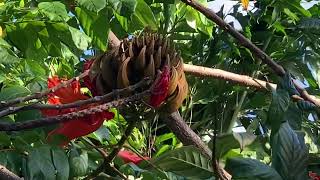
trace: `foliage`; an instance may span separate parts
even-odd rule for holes
[[[182,116],[199,135],[215,152],[215,157],[225,164],[225,169],[233,175],[233,179],[307,179],[309,169],[320,174],[319,163],[318,110],[309,102],[301,100],[295,103],[290,97],[297,93],[289,77],[294,78],[312,94],[319,94],[320,47],[319,28],[319,3],[304,9],[300,0],[261,1],[249,2],[247,11],[242,11],[241,3],[236,1],[224,1],[231,2],[232,6],[219,6],[216,1],[198,1],[217,12],[224,20],[237,19],[232,24],[248,38],[287,70],[288,74],[279,80],[272,71],[258,60],[248,49],[238,45],[237,41],[200,13],[178,0],[73,0],[61,1],[7,0],[0,3],[0,101],[9,100],[47,89],[47,77],[54,75],[70,78],[82,73],[83,60],[108,50],[108,34],[111,30],[120,38],[137,35],[143,31],[158,32],[174,40],[186,63],[218,68],[239,74],[245,74],[277,83],[278,87],[269,94],[233,84],[223,80],[202,79],[191,76],[187,76],[191,94],[180,110]],[[0,163],[16,174],[27,179],[80,179],[89,175],[100,166],[104,158],[93,147],[101,147],[107,152],[111,152],[119,141],[129,121],[140,121],[124,146],[140,156],[149,156],[150,160],[138,164],[124,163],[118,156],[113,160],[114,165],[122,174],[147,179],[214,179],[212,161],[192,146],[185,147],[177,138],[159,119],[159,115],[140,114],[113,109],[115,116],[112,120],[104,122],[100,129],[89,135],[71,142],[65,149],[46,142],[47,135],[55,126],[16,132],[0,132]],[[30,110],[3,117],[0,122],[21,122],[39,118],[42,114],[36,110]],[[236,132],[235,124],[241,126],[246,132]],[[106,171],[108,176],[117,177],[115,172]],[[216,133],[218,134],[214,142],[211,137]]]

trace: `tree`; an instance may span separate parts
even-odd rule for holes
[[[230,1],[231,5],[218,6],[217,1],[198,1],[123,0],[119,1],[87,0],[72,1],[5,1],[0,4],[1,89],[0,94],[0,163],[4,168],[0,168],[0,175],[16,179],[23,177],[27,179],[88,179],[96,177],[125,179],[131,176],[151,179],[229,179],[229,174],[235,179],[300,179],[317,178],[318,168],[318,111],[320,100],[315,96],[318,92],[319,80],[317,76],[318,70],[319,43],[317,30],[319,26],[319,4],[309,2],[309,8],[302,7],[304,2],[284,0],[280,1],[236,2]],[[108,94],[96,94],[94,88],[98,84],[93,84],[91,63],[99,60],[104,52],[109,53],[125,38],[124,42],[141,36],[143,32],[157,34],[172,40],[184,61],[184,68],[189,88],[188,96],[178,111],[170,114],[151,108],[147,108],[141,100],[149,91],[141,91],[142,87],[154,83],[153,79],[130,85],[134,93],[128,94],[128,88],[108,91]],[[237,131],[236,125],[246,131]],[[231,17],[237,20],[228,24]],[[60,133],[66,136],[53,136]]]

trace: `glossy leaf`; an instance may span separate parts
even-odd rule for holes
[[[136,9],[134,14],[144,26],[144,27],[148,27],[152,29],[150,30],[156,30],[158,29],[156,20],[152,11],[148,5],[146,4],[144,0],[137,0],[137,4]]]
[[[29,94],[30,92],[27,88],[23,86],[16,85],[14,86],[9,87],[2,89],[2,91],[0,93],[0,101],[3,101],[13,99],[19,97],[25,96]]]
[[[135,0],[109,0],[109,2],[111,5],[116,11],[116,12],[122,16],[129,18],[135,11],[137,5],[137,1]]]
[[[77,3],[81,6],[85,8],[90,11],[97,13],[103,9],[107,5],[107,1],[103,0],[77,0]]]
[[[27,171],[25,175],[28,179],[43,179],[54,180],[56,176],[56,170],[52,162],[51,151],[50,147],[48,146],[42,146],[44,147],[35,148],[30,151],[27,160]]]
[[[151,160],[150,161],[161,169],[165,171],[173,172],[173,173],[189,178],[204,179],[212,177],[213,174],[212,163],[208,158],[200,153],[196,148],[190,146],[188,147],[184,147],[170,151],[170,152],[165,153],[159,157],[156,158]]]
[[[60,2],[56,1],[54,2],[42,2],[38,4],[39,10],[44,14],[52,21],[68,21],[69,17],[70,18],[66,10],[66,8],[64,4]]]
[[[276,132],[279,127],[281,123],[285,121],[283,118],[284,114],[287,110],[289,106],[289,103],[290,99],[287,91],[281,89],[274,91],[273,89],[272,94],[272,101],[269,108],[268,117],[268,123],[271,125],[273,132]]]
[[[72,149],[69,156],[70,172],[71,176],[74,177],[83,176],[87,173],[89,164],[88,163],[88,154],[86,151],[82,151],[80,154],[76,149]]]
[[[294,180],[303,179],[307,179],[307,169],[306,171],[308,156],[308,152],[306,147],[304,143],[303,137],[299,137],[292,129],[289,124],[286,122],[281,124],[278,132],[273,136],[272,141],[272,166],[276,169],[283,179],[290,179]]]
[[[52,148],[52,157],[53,163],[57,171],[56,175],[56,179],[58,180],[62,180],[70,178],[69,177],[69,165],[68,158],[66,154],[63,149],[59,148]]]
[[[109,25],[108,18],[109,11],[105,9],[100,11],[98,14],[93,13],[81,8],[76,7],[75,11],[78,18],[82,27],[87,35],[90,36],[93,42],[100,50],[105,51],[108,40]]]
[[[232,179],[240,179],[261,180],[271,180],[269,179],[276,180],[282,180],[281,176],[271,167],[259,161],[254,159],[244,158],[229,158],[231,159],[227,159],[225,170],[232,174]]]

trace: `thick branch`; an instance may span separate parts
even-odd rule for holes
[[[24,105],[26,106],[10,107],[1,111],[0,112],[0,117],[1,117],[14,113],[18,111],[28,110],[35,109],[53,109],[60,110],[68,108],[73,108],[82,107],[80,106],[96,103],[104,103],[112,100],[112,97],[123,93],[129,91],[133,91],[137,89],[138,88],[142,87],[151,83],[151,81],[149,78],[145,78],[145,79],[135,84],[122,89],[117,89],[110,93],[106,94],[102,96],[96,96],[85,100],[81,100],[77,101],[71,103],[54,105],[46,104],[39,104],[39,103]]]
[[[18,131],[28,129],[36,128],[64,122],[73,120],[77,120],[77,118],[84,117],[85,115],[94,114],[100,112],[105,111],[113,107],[118,107],[124,105],[125,105],[130,102],[133,102],[141,100],[144,96],[149,95],[150,91],[144,91],[144,92],[136,94],[127,98],[120,99],[90,108],[78,111],[65,114],[57,116],[42,118],[36,120],[32,120],[23,122],[9,123],[0,123],[0,131]]]
[[[253,87],[257,89],[268,89],[267,83],[268,84],[274,88],[276,88],[276,84],[270,83],[267,82],[262,80],[256,79],[246,75],[241,75],[219,69],[213,68],[209,68],[201,66],[192,65],[188,64],[184,64],[184,69],[185,73],[191,74],[198,77],[209,77],[218,79],[222,79],[227,81],[231,81],[240,85],[248,87]]]
[[[180,115],[178,111],[172,113],[168,116],[163,118],[162,119],[170,130],[171,130],[184,145],[191,145],[196,147],[197,148],[205,155],[209,158],[212,159],[212,152],[208,147],[200,138],[185,122]],[[219,175],[221,179],[230,179],[231,176],[222,168],[221,168],[216,160],[214,160],[214,164],[216,167],[218,171],[218,175]]]
[[[22,178],[21,178],[12,172],[7,169],[7,168],[1,165],[0,166],[0,179],[11,180],[22,180]]]
[[[181,0],[181,1],[197,10],[203,14],[208,18],[210,19],[235,38],[239,41],[239,44],[249,49],[260,59],[266,64],[279,76],[284,76],[286,72],[285,71],[283,67],[275,62],[263,51],[255,45],[248,39],[239,32],[235,30],[232,26],[227,23],[215,13],[210,9],[205,7],[199,3],[194,0]],[[297,90],[301,93],[302,98],[313,103],[319,107],[320,107],[320,100],[317,98],[313,96],[308,94],[306,90],[305,90],[296,83],[295,82],[295,86]]]
[[[203,6],[201,4],[194,0],[180,0],[182,1],[200,12],[210,19],[230,34],[239,41],[240,44],[249,49],[266,64],[278,75],[280,76],[284,76],[285,75],[285,71],[282,66],[281,66],[275,62],[263,51],[256,46],[248,39],[240,33],[234,29],[231,25],[227,23],[215,13],[210,9]]]

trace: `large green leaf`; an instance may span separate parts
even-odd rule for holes
[[[72,149],[70,152],[69,160],[70,168],[70,173],[72,177],[83,176],[87,173],[89,165],[88,162],[88,154],[86,151],[82,151],[80,154],[76,149]]]
[[[213,172],[212,163],[210,159],[209,159],[205,156],[197,149],[193,147],[189,146],[185,147],[184,147],[170,151],[158,157],[151,160],[151,163],[163,170],[166,171],[172,172],[176,174],[187,178],[196,179],[204,179],[209,178],[213,176]]]
[[[257,160],[248,158],[229,158],[231,159],[227,159],[225,169],[232,175],[232,179],[236,179],[257,180],[282,180],[281,176],[278,174],[276,170],[275,170],[269,166]]]
[[[0,101],[11,100],[18,97],[25,96],[29,94],[30,94],[30,92],[27,88],[23,86],[15,85],[16,86],[12,86],[2,89],[0,93]]]
[[[92,40],[95,46],[97,46],[100,50],[105,51],[106,49],[108,37],[109,27],[108,16],[109,10],[105,9],[99,12],[98,14],[86,11],[85,9],[79,8],[77,7],[75,10],[76,14],[85,33],[92,38]]]
[[[239,133],[234,132],[231,134],[227,134],[221,135],[216,138],[216,157],[219,158],[223,157],[229,150],[234,149],[240,148],[242,150],[247,146],[251,144],[255,141],[256,137],[256,136],[251,133],[247,132],[243,132]],[[209,148],[213,147],[212,143],[212,139],[209,143]]]
[[[272,101],[269,108],[268,117],[268,122],[271,126],[272,129],[274,133],[279,129],[280,124],[284,121],[283,117],[289,106],[290,100],[288,93],[288,92],[282,89],[278,89],[275,91],[274,89],[272,92]]]
[[[276,169],[283,179],[296,180],[307,179],[307,170],[306,170],[308,158],[308,151],[304,142],[303,137],[300,137],[293,131],[288,122],[286,122],[281,124],[279,131],[273,136],[271,146],[272,144],[272,166]]]
[[[129,18],[131,17],[131,16],[135,11],[137,5],[137,1],[135,0],[108,0],[108,3],[114,8],[116,12],[122,16]]]
[[[302,123],[303,117],[303,113],[301,109],[299,108],[298,107],[296,103],[290,103],[290,105],[287,111],[284,116],[284,119],[288,122],[292,129],[297,130],[301,130]]]
[[[90,11],[97,13],[102,10],[106,6],[107,2],[106,0],[77,0],[78,4],[83,7]]]
[[[11,64],[19,61],[19,59],[11,50],[4,47],[5,46],[0,45],[0,64]]]
[[[56,1],[54,2],[42,2],[38,4],[38,7],[40,11],[41,12],[47,16],[50,20],[55,21],[66,21],[70,18],[66,10],[66,9],[65,5],[60,2]]]
[[[56,179],[59,180],[64,180],[69,178],[69,165],[68,158],[64,150],[56,147],[57,148],[52,148],[52,157],[53,163],[57,171],[56,174]]]
[[[6,27],[6,31],[9,39],[15,47],[16,47],[22,52],[24,57],[37,60],[45,58],[48,56],[48,53],[43,42],[43,38],[39,36],[39,32],[41,32],[45,31],[45,24],[42,22],[31,22],[29,23],[20,23],[16,25],[7,25]]]
[[[27,158],[27,162],[26,167],[27,165],[27,171],[25,175],[26,178],[31,180],[34,179],[42,179],[55,180],[56,178],[55,173],[56,175],[56,171],[52,161],[51,152],[50,146],[41,146],[43,147],[34,148],[30,151],[28,156]]]
[[[137,4],[136,9],[134,14],[144,26],[145,27],[147,26],[153,30],[157,30],[157,22],[152,11],[148,5],[144,0],[137,0]]]

